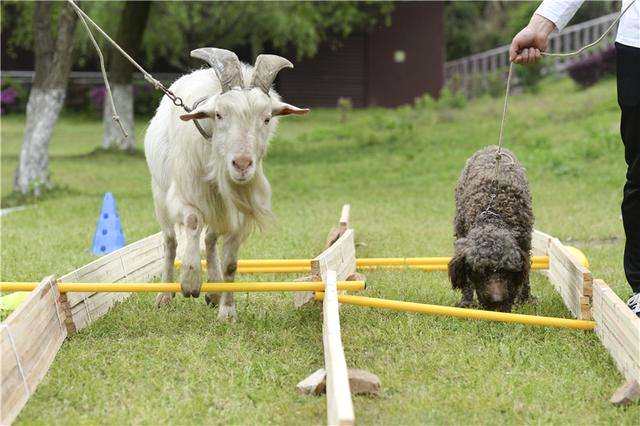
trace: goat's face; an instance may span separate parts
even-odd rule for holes
[[[483,308],[508,312],[512,308],[514,301],[529,273],[528,257],[518,245],[516,240],[507,230],[492,226],[481,226],[471,230],[467,236],[456,241],[456,253],[449,266],[449,272],[454,288],[463,288],[470,284],[474,289]]]
[[[233,182],[240,185],[248,184],[252,181],[256,171],[260,168],[262,160],[266,154],[269,140],[277,125],[277,117],[281,115],[298,114],[306,114],[309,110],[300,108],[287,104],[267,95],[258,88],[230,90],[222,94],[213,96],[203,103],[190,113],[181,116],[182,120],[209,118],[213,121],[212,138],[214,161],[222,161],[228,178]]]

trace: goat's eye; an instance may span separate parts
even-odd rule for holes
[[[223,118],[220,113],[216,112],[215,116],[217,120],[222,120]]]
[[[267,125],[268,125],[270,121],[270,117],[268,117],[264,119],[264,124]]]

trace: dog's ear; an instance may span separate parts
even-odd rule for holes
[[[453,289],[462,289],[467,286],[468,278],[468,268],[466,264],[467,238],[462,238],[455,242],[455,252],[453,257],[448,264],[448,273]]]
[[[531,266],[531,262],[529,254],[522,249],[518,249],[521,262],[518,270],[516,271],[517,279],[520,283],[520,284],[524,283],[529,275]]]
[[[520,272],[529,269],[530,265],[525,264],[529,257],[526,254],[517,244],[514,240],[513,245],[507,249],[500,260],[498,267],[503,270],[514,272]]]

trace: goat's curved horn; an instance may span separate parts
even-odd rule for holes
[[[276,55],[262,54],[256,58],[253,75],[250,85],[250,87],[256,87],[261,89],[267,95],[276,76],[280,70],[286,67],[289,68],[293,68],[293,64],[288,60],[282,57]]]
[[[241,64],[236,54],[228,50],[216,48],[207,47],[196,49],[191,52],[191,56],[205,61],[210,64],[219,79],[223,93],[235,87],[245,88],[242,75]]]

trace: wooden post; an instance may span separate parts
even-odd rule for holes
[[[67,294],[61,292],[58,298],[60,308],[64,319],[64,323],[67,330],[67,334],[70,335],[75,334],[77,330],[73,321],[73,317],[70,305],[68,301]]]
[[[355,245],[355,241],[352,229],[348,229],[350,217],[350,205],[346,204],[342,207],[337,229],[334,227],[328,234],[323,252],[311,260],[311,273],[307,276],[300,278],[296,281],[326,281],[326,271],[330,265],[338,272],[339,281],[347,280],[352,274],[356,272]],[[294,295],[294,307],[299,308],[314,301],[314,292],[296,292]]]

